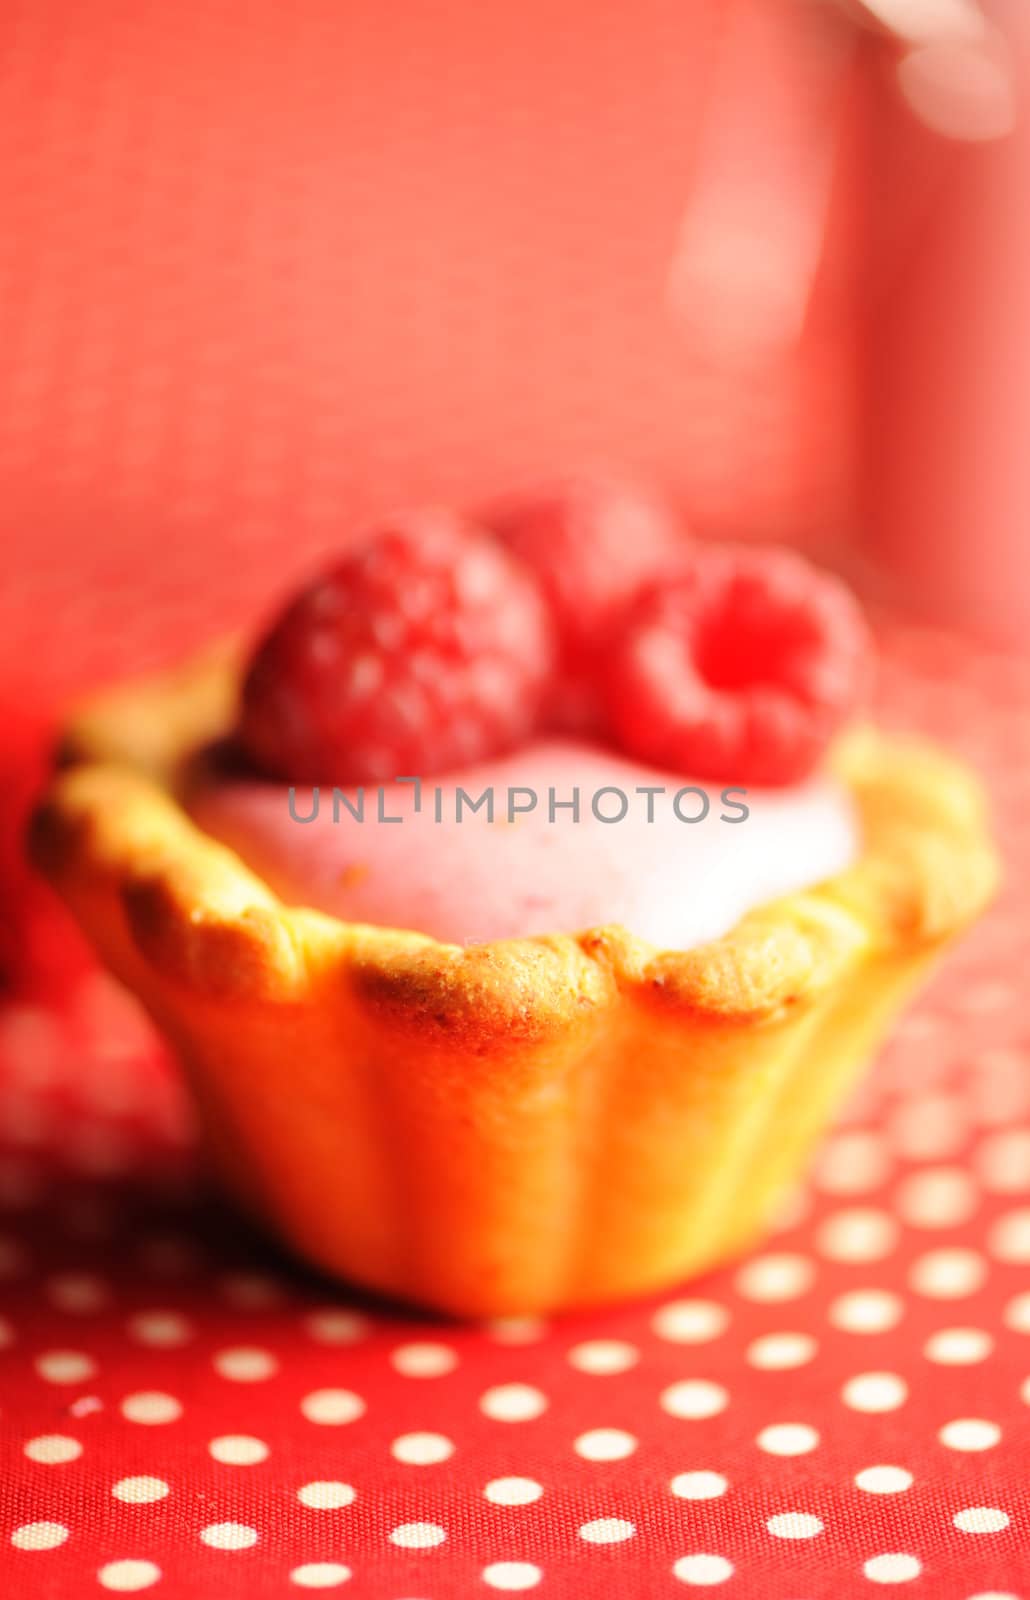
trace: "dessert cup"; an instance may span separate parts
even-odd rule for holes
[[[244,861],[193,824],[180,798],[195,753],[231,727],[240,670],[232,647],[178,672],[97,698],[72,720],[63,745],[63,765],[34,816],[30,848],[113,973],[139,997],[184,1064],[212,1161],[230,1191],[292,1249],[319,1268],[388,1295],[470,1318],[590,1305],[658,1289],[732,1256],[757,1239],[847,1090],[942,947],[982,911],[995,885],[997,866],[978,785],[962,767],[932,748],[860,729],[837,740],[827,762],[851,793],[862,830],[858,860],[822,885],[755,907],[723,937],[686,951],[658,950],[619,925],[462,947],[392,927],[357,925],[281,901]]]

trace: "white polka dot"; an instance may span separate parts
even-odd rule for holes
[[[79,1419],[96,1414],[104,1409],[104,1402],[97,1395],[85,1395],[80,1397],[68,1406],[68,1414]]]
[[[947,1423],[939,1430],[938,1437],[947,1448],[965,1452],[979,1452],[993,1447],[1001,1437],[1001,1428],[993,1422],[981,1419],[956,1419]]]
[[[884,1585],[907,1582],[918,1577],[922,1570],[921,1562],[915,1556],[905,1553],[885,1553],[869,1559],[864,1563],[863,1572],[870,1581]]]
[[[168,1483],[160,1478],[148,1476],[124,1477],[111,1487],[111,1495],[123,1502],[133,1504],[145,1504],[164,1499],[170,1492]]]
[[[1012,985],[999,981],[981,982],[970,989],[961,990],[956,994],[954,1003],[965,1013],[983,1014],[1003,1010],[1014,1002],[1015,992]]]
[[[237,1347],[219,1351],[213,1357],[213,1363],[219,1375],[231,1381],[249,1383],[265,1380],[273,1376],[278,1369],[278,1362],[271,1352],[257,1347]]]
[[[153,1562],[137,1559],[123,1559],[107,1563],[98,1570],[97,1577],[102,1587],[115,1592],[135,1592],[150,1587],[161,1578],[161,1569]]]
[[[346,1482],[327,1480],[309,1482],[297,1490],[297,1498],[305,1507],[315,1510],[333,1510],[345,1507],[353,1503],[356,1497],[356,1490]]]
[[[92,1358],[84,1353],[75,1351],[55,1350],[40,1355],[35,1362],[36,1369],[40,1376],[50,1382],[61,1384],[70,1384],[79,1383],[95,1375],[96,1365]]]
[[[696,1420],[711,1417],[724,1410],[730,1400],[727,1391],[720,1385],[707,1380],[680,1380],[666,1388],[660,1396],[660,1406],[669,1414],[678,1418]]]
[[[783,1332],[765,1335],[753,1341],[747,1348],[746,1358],[751,1365],[761,1370],[786,1370],[802,1366],[813,1359],[818,1349],[815,1339],[806,1334],[795,1332]]]
[[[302,1588],[321,1589],[336,1587],[347,1581],[351,1575],[351,1569],[340,1563],[330,1562],[319,1562],[299,1565],[291,1570],[289,1576],[292,1583]]]
[[[939,1167],[914,1173],[904,1180],[897,1190],[895,1204],[899,1214],[911,1226],[931,1229],[957,1226],[967,1220],[977,1208],[978,1196],[975,1184],[966,1172],[958,1168]]]
[[[193,1240],[175,1235],[159,1235],[143,1241],[138,1252],[146,1269],[161,1276],[175,1277],[197,1271],[202,1263],[202,1253]]]
[[[47,1281],[46,1290],[48,1296],[57,1309],[74,1314],[95,1312],[101,1309],[110,1300],[110,1290],[103,1280],[96,1276],[82,1273],[68,1273],[54,1276]]]
[[[979,1506],[966,1508],[956,1513],[952,1519],[955,1526],[963,1532],[974,1534],[987,1534],[1001,1531],[1008,1527],[1010,1518],[1007,1513],[999,1508]]]
[[[880,1187],[887,1178],[891,1164],[889,1152],[883,1139],[875,1133],[863,1130],[854,1130],[837,1135],[825,1144],[816,1162],[815,1179],[817,1186],[826,1193],[843,1195],[866,1192]]]
[[[737,1291],[746,1298],[760,1303],[772,1303],[797,1298],[806,1292],[814,1281],[815,1269],[810,1259],[799,1254],[785,1253],[761,1255],[746,1263],[737,1273],[734,1281]]]
[[[1030,1104],[1025,1063],[1017,1051],[998,1050],[986,1053],[972,1063],[981,1073],[970,1101],[970,1109],[979,1122],[988,1126],[1006,1127],[1025,1114]]]
[[[730,1321],[728,1309],[716,1302],[697,1299],[671,1302],[661,1307],[652,1317],[651,1328],[658,1337],[673,1343],[690,1344],[707,1342],[720,1336]]]
[[[1030,1190],[1030,1129],[1008,1129],[989,1136],[982,1141],[974,1157],[976,1167],[981,1181],[986,1188],[997,1193],[1015,1193]]]
[[[160,1348],[173,1348],[188,1342],[193,1336],[193,1328],[186,1317],[175,1311],[154,1310],[139,1313],[129,1319],[128,1328],[132,1337],[149,1346]]]
[[[967,1135],[963,1103],[953,1096],[929,1094],[910,1098],[900,1106],[891,1120],[890,1129],[891,1140],[904,1156],[914,1160],[931,1160],[949,1156],[962,1146]]]
[[[672,1479],[670,1486],[672,1492],[676,1497],[689,1500],[707,1500],[717,1498],[724,1494],[728,1487],[728,1480],[716,1471],[696,1470],[679,1474]]]
[[[483,1491],[485,1498],[493,1504],[511,1506],[532,1504],[543,1495],[543,1487],[535,1480],[523,1477],[506,1477],[489,1481]]]
[[[147,1425],[154,1425],[170,1423],[178,1419],[182,1414],[182,1406],[178,1399],[166,1393],[155,1391],[142,1391],[126,1396],[121,1403],[121,1414],[131,1422]]]
[[[405,1464],[418,1465],[431,1465],[445,1461],[453,1455],[455,1447],[452,1441],[443,1435],[429,1432],[417,1432],[400,1436],[391,1443],[391,1452],[395,1459]]]
[[[200,1530],[199,1537],[209,1547],[222,1550],[239,1550],[249,1548],[257,1543],[259,1536],[258,1531],[250,1526],[234,1522],[222,1522],[209,1525]]]
[[[367,1317],[357,1312],[345,1309],[327,1308],[312,1312],[304,1318],[304,1324],[310,1335],[320,1342],[331,1344],[348,1344],[356,1342],[368,1333],[370,1324]]]
[[[982,1591],[968,1597],[968,1600],[1020,1600],[1019,1596],[1010,1591],[995,1591]]]
[[[731,1577],[734,1571],[733,1563],[721,1556],[707,1553],[698,1553],[679,1558],[674,1564],[672,1571],[674,1576],[680,1581],[686,1584],[699,1587],[715,1586],[723,1583]]]
[[[900,1467],[888,1465],[868,1467],[855,1475],[855,1484],[866,1493],[881,1494],[892,1494],[906,1491],[914,1482],[912,1473]]]
[[[300,1403],[301,1412],[310,1422],[326,1425],[340,1425],[350,1423],[361,1417],[366,1409],[364,1399],[349,1390],[328,1388],[315,1391],[305,1396]]]
[[[1027,1378],[1022,1384],[1020,1390],[1020,1396],[1024,1403],[1030,1406],[1030,1378]]]
[[[620,1429],[608,1428],[599,1428],[582,1433],[574,1442],[574,1451],[584,1459],[596,1461],[610,1461],[624,1459],[633,1453],[638,1447],[638,1440],[631,1434]]]
[[[529,1316],[512,1316],[490,1319],[483,1327],[490,1337],[503,1344],[510,1345],[522,1345],[537,1342],[547,1334],[547,1324],[543,1319]]]
[[[994,1346],[993,1337],[982,1329],[957,1327],[939,1330],[930,1337],[924,1346],[923,1352],[926,1358],[938,1364],[959,1366],[976,1364],[989,1356]]]
[[[616,1340],[592,1340],[577,1345],[567,1352],[567,1359],[572,1366],[581,1372],[597,1375],[609,1375],[623,1372],[635,1366],[639,1360],[639,1351],[633,1344]]]
[[[819,1434],[815,1429],[805,1424],[795,1423],[784,1423],[767,1426],[759,1434],[756,1441],[760,1448],[767,1453],[780,1456],[794,1456],[808,1453],[817,1447],[819,1442]]]
[[[254,1465],[266,1460],[270,1452],[267,1444],[259,1438],[246,1435],[224,1435],[212,1439],[208,1445],[208,1450],[213,1459],[223,1464],[232,1465]]]
[[[916,1011],[900,1018],[896,1026],[897,1037],[906,1041],[923,1041],[938,1034],[944,1024],[942,1017],[935,1013],[924,1011]]]
[[[846,1382],[841,1392],[844,1403],[851,1409],[866,1413],[885,1413],[896,1409],[905,1403],[908,1393],[906,1384],[899,1375],[887,1372],[870,1372],[855,1376]]]
[[[391,1352],[390,1360],[396,1371],[407,1377],[428,1378],[442,1376],[454,1370],[458,1363],[457,1353],[447,1345],[429,1342],[418,1342],[401,1346]]]
[[[1014,1331],[1030,1334],[1030,1292],[1024,1292],[1013,1297],[1005,1307],[1004,1316],[1005,1325]]]
[[[591,1520],[581,1525],[578,1530],[579,1537],[588,1543],[604,1545],[623,1542],[634,1536],[636,1529],[634,1523],[625,1519],[607,1517]]]
[[[828,1318],[833,1325],[847,1332],[873,1334],[889,1330],[897,1325],[904,1313],[903,1303],[898,1296],[886,1290],[865,1289],[852,1291],[835,1298],[828,1310]]]
[[[51,1521],[39,1521],[22,1525],[14,1529],[10,1536],[12,1545],[20,1549],[37,1551],[55,1549],[69,1538],[69,1530],[65,1525]]]
[[[770,1533],[778,1538],[790,1540],[806,1539],[815,1537],[823,1531],[824,1525],[819,1517],[811,1514],[798,1512],[788,1512],[775,1515],[767,1519],[766,1525]]]
[[[1030,1263],[1030,1207],[1012,1211],[998,1218],[990,1229],[987,1242],[988,1248],[995,1257],[1003,1262],[1017,1264]]]
[[[83,1446],[79,1441],[71,1437],[59,1434],[36,1436],[24,1445],[24,1453],[29,1459],[42,1464],[63,1464],[77,1459],[83,1454]]]
[[[543,1577],[542,1570],[536,1565],[526,1562],[505,1561],[491,1564],[484,1568],[482,1574],[483,1582],[492,1588],[510,1592],[524,1591],[535,1587]]]
[[[444,1542],[447,1536],[444,1528],[436,1524],[427,1522],[415,1522],[400,1525],[392,1530],[389,1536],[392,1543],[402,1548],[423,1549],[433,1548]]]
[[[223,1298],[232,1305],[244,1310],[260,1310],[280,1305],[285,1298],[284,1287],[275,1278],[257,1272],[235,1272],[222,1275],[218,1282],[218,1289]]]
[[[547,1409],[548,1401],[542,1392],[528,1384],[512,1383],[493,1387],[480,1397],[479,1405],[482,1412],[493,1420],[508,1422],[519,1422],[532,1420],[540,1416]]]
[[[829,1259],[845,1262],[863,1262],[883,1259],[895,1248],[898,1234],[897,1224],[887,1213],[870,1208],[855,1208],[837,1211],[825,1219],[816,1232],[816,1245],[820,1252]]]
[[[975,1293],[985,1281],[987,1266],[982,1256],[970,1249],[953,1248],[930,1251],[915,1260],[910,1268],[908,1279],[910,1286],[918,1293],[929,1298],[944,1299],[964,1298]]]

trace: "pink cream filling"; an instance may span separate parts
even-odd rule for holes
[[[198,788],[187,803],[196,823],[229,846],[288,903],[312,907],[350,921],[413,930],[460,945],[619,923],[658,947],[681,950],[724,934],[749,910],[781,895],[811,887],[851,865],[859,851],[859,827],[847,789],[825,775],[787,789],[731,788],[654,770],[593,746],[551,739],[463,772],[423,779],[419,795],[413,784],[389,783],[382,789],[334,791],[298,789],[250,778],[216,778]],[[486,790],[493,793],[493,821],[486,802],[471,810]],[[579,820],[569,805],[578,788]]]

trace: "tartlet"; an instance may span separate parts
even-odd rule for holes
[[[195,752],[231,728],[241,678],[235,646],[174,673],[99,697],[70,722],[59,772],[32,822],[31,850],[111,970],[139,997],[183,1060],[214,1164],[235,1196],[312,1264],[378,1291],[463,1316],[490,1316],[592,1304],[658,1288],[739,1252],[759,1235],[837,1104],[937,952],[984,908],[998,873],[979,787],[962,767],[931,748],[859,729],[836,740],[826,760],[852,793],[863,832],[859,860],[825,884],[757,907],[722,938],[686,951],[657,950],[618,925],[464,948],[393,928],[356,925],[282,902],[240,858],[193,825],[180,799]]]

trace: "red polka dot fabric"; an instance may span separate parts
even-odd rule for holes
[[[811,1600],[898,1591],[935,1600],[998,1600],[1030,1594],[1030,1028],[1022,973],[1030,947],[1030,664],[982,654],[954,640],[898,633],[890,644],[878,715],[892,725],[930,729],[972,759],[991,783],[1008,860],[1007,886],[996,907],[906,1018],[768,1237],[750,1257],[649,1300],[577,1316],[459,1326],[372,1302],[284,1260],[202,1185],[179,1080],[131,1004],[94,971],[61,1007],[22,1001],[0,1014],[0,1272],[2,1276],[0,1592],[59,1600],[144,1591],[166,1600],[262,1600],[332,1589],[367,1600],[450,1600],[523,1592],[554,1600],[669,1597],[710,1589],[736,1600]]]

